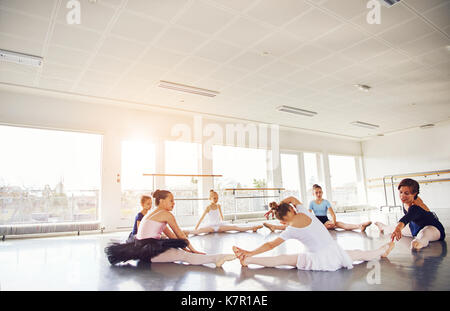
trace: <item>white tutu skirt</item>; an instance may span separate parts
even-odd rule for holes
[[[335,271],[342,268],[353,269],[353,262],[348,253],[344,250],[337,244],[333,244],[325,246],[320,251],[316,252],[310,252],[302,253],[298,255],[297,264],[297,268],[301,270],[326,271]]]

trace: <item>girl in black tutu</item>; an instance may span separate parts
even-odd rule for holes
[[[214,263],[217,267],[221,267],[225,261],[229,261],[235,259],[235,254],[225,254],[207,255],[196,250],[192,246],[184,233],[180,228],[177,223],[174,216],[171,212],[175,205],[173,196],[169,191],[161,190],[156,190],[153,195],[157,209],[151,213],[147,213],[140,223],[136,237],[134,242],[121,244],[115,242],[104,249],[110,263],[114,264],[131,260],[140,260],[150,262],[172,262],[181,261],[196,265]],[[161,239],[162,232],[169,238]]]

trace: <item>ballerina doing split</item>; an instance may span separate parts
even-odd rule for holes
[[[273,201],[270,205],[271,209],[275,214],[276,218],[287,224],[286,230],[276,239],[266,243],[252,251],[248,251],[233,245],[233,250],[243,266],[250,264],[255,264],[267,267],[274,267],[284,265],[293,266],[303,270],[335,271],[344,267],[351,270],[354,261],[364,261],[377,260],[381,257],[387,257],[395,245],[393,241],[375,250],[368,251],[358,250],[343,250],[333,238],[323,224],[309,211],[303,208],[300,201],[290,196],[289,200],[283,200],[279,205]],[[307,252],[293,255],[282,255],[270,257],[252,257],[255,255],[266,252],[273,249],[289,239],[295,239],[301,242],[305,245]],[[294,206],[296,206],[298,212],[295,211]]]

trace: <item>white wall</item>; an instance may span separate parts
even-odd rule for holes
[[[376,138],[369,141],[362,142],[362,149],[365,169],[366,179],[380,178],[385,175],[432,171],[450,169],[450,122],[438,124],[435,128],[424,130],[419,128],[399,133]],[[421,196],[431,209],[450,208],[450,182],[439,182],[441,183],[421,184]],[[381,188],[368,188],[368,198],[369,204],[377,206],[384,205],[384,194]],[[393,204],[392,191],[388,191],[389,204]],[[428,177],[429,179],[444,178],[450,178],[450,174],[439,177],[435,176]],[[418,180],[423,180],[423,177],[412,177]],[[395,193],[398,199],[397,189]]]
[[[126,107],[119,105],[108,105],[99,103],[94,99],[87,99],[29,90],[21,91],[7,89],[3,87],[0,91],[0,124],[7,124],[43,128],[82,131],[103,134],[102,184],[101,201],[101,221],[108,231],[127,224],[119,222],[121,189],[120,184],[116,182],[116,177],[121,168],[121,141],[133,139],[140,140],[150,140],[157,143],[167,139],[172,140],[178,138],[171,135],[171,130],[175,124],[183,123],[193,128],[194,121],[193,116],[186,113],[170,112],[152,108],[138,109],[132,105]],[[279,138],[281,150],[313,151],[354,155],[361,155],[360,141],[356,141],[281,129]],[[220,120],[203,117],[203,125],[210,124],[216,124],[223,128],[227,124],[232,123],[241,124],[241,120]],[[202,165],[204,174],[211,173],[212,165],[206,161]],[[200,137],[200,141],[196,138],[197,142],[204,142],[209,137]],[[209,189],[211,185],[203,185],[203,189]],[[274,172],[275,177],[280,172]]]

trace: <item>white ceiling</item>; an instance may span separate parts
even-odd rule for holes
[[[67,0],[0,0],[0,48],[44,57],[44,66],[39,69],[0,61],[0,82],[169,107],[211,114],[240,118],[361,138],[450,119],[450,53],[446,48],[450,43],[450,0],[405,0],[390,8],[382,7],[380,25],[370,25],[366,22],[367,0],[101,0],[96,3],[81,0],[81,25],[68,25],[65,21]],[[220,91],[220,95],[212,99],[157,88],[159,79]],[[318,112],[317,116],[310,118],[276,112],[275,107],[284,104]],[[357,120],[380,125],[380,129],[374,131],[351,126],[350,122]],[[354,87],[355,83],[368,84],[374,89],[365,94]]]

